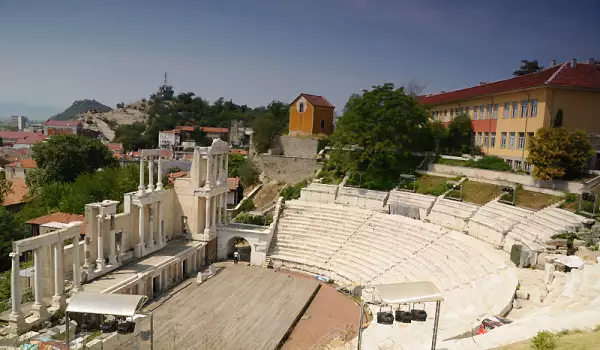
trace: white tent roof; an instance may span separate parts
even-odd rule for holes
[[[410,282],[390,284],[378,285],[374,286],[375,290],[377,291],[382,302],[392,304],[418,303],[443,301],[443,297],[439,289],[432,282]]]
[[[81,313],[99,314],[130,317],[134,316],[136,312],[143,304],[148,297],[141,295],[113,294],[82,292],[77,292],[71,299],[67,306],[66,312]]]

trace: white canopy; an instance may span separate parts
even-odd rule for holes
[[[99,314],[130,317],[133,317],[138,309],[143,305],[147,297],[142,295],[111,294],[84,292],[77,292],[71,299],[67,306],[66,312],[75,313],[82,313]]]
[[[374,286],[375,290],[377,291],[382,302],[392,304],[418,303],[443,301],[443,297],[439,289],[433,283],[424,281],[422,282],[410,282],[390,284],[378,285]]]

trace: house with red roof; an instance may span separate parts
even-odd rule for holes
[[[25,179],[28,171],[37,168],[37,164],[35,160],[31,159],[19,159],[16,161],[11,163],[4,166],[6,179],[10,180],[19,179]]]
[[[47,120],[43,125],[43,133],[48,136],[70,134],[78,135],[82,133],[83,126],[82,122],[78,120]]]
[[[471,118],[474,132],[474,144],[480,146],[485,153],[503,158],[515,169],[531,170],[531,166],[526,162],[527,154],[527,142],[540,128],[560,125],[571,130],[584,130],[593,138],[600,138],[600,64],[591,58],[585,62],[569,61],[559,64],[552,60],[549,67],[538,72],[499,81],[484,83],[463,89],[418,97],[419,102],[430,107],[432,118],[445,124],[450,123],[458,114],[465,113]],[[600,159],[597,155],[592,161],[591,168],[600,169]],[[562,118],[556,118],[560,109],[562,113]]]
[[[334,129],[334,107],[327,99],[321,96],[302,93],[294,99],[290,105],[289,128],[289,136],[306,135],[317,135],[321,134],[328,135],[332,134]]]

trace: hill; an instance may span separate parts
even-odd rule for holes
[[[148,106],[146,102],[138,101],[127,105],[104,112],[98,111],[87,111],[78,115],[77,119],[82,121],[85,129],[88,129],[100,133],[101,138],[110,141],[112,141],[115,136],[115,131],[119,126],[130,125],[136,123],[147,123],[148,117]]]
[[[91,110],[94,110],[99,113],[109,112],[113,109],[95,100],[89,100],[85,99],[76,101],[69,107],[63,112],[50,117],[50,119],[55,120],[70,120],[75,119],[79,116]]]

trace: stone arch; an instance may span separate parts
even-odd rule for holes
[[[240,254],[240,261],[249,262],[251,261],[252,247],[248,240],[242,237],[238,236],[234,236],[227,241],[227,259],[233,259],[233,253],[237,250]]]

